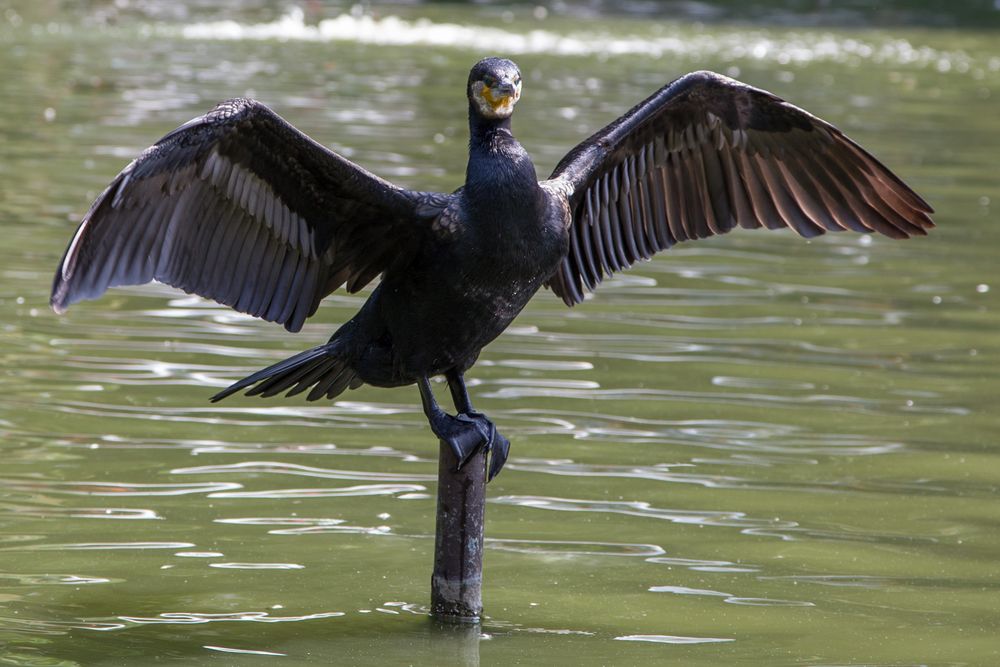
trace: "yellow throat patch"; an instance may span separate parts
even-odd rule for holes
[[[510,116],[513,112],[515,104],[519,100],[521,92],[521,82],[516,83],[513,94],[507,95],[495,92],[493,88],[480,81],[476,81],[473,85],[473,97],[481,114],[489,118],[505,118]]]

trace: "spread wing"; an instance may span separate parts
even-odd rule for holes
[[[411,192],[386,182],[310,139],[261,103],[234,98],[171,132],[129,164],[92,205],[64,254],[54,281],[50,305],[59,313],[78,300],[99,297],[108,287],[159,281],[298,331],[326,295],[345,283],[349,292],[360,289],[394,262],[405,261],[448,200],[445,195]]]
[[[881,163],[835,127],[769,93],[711,72],[694,72],[672,82],[572,150],[555,169],[546,185],[548,191],[562,194],[571,212],[570,250],[547,285],[570,306],[583,300],[584,290],[593,291],[604,278],[681,241],[725,233],[736,227],[777,229],[787,227],[808,238],[830,231],[878,232],[896,239],[925,234],[933,226],[930,206]]]

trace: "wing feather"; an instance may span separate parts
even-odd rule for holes
[[[571,233],[578,238],[571,242],[571,246],[573,253],[573,261],[576,271],[588,289],[593,289],[598,282],[597,275],[597,271],[594,267],[594,252],[590,243],[582,238],[587,232],[587,226],[582,224],[580,225],[574,225]],[[585,263],[581,252],[587,252],[586,262]]]
[[[386,182],[311,140],[262,104],[244,98],[224,102],[210,112],[175,129],[129,164],[93,204],[66,250],[54,280],[51,304],[59,313],[80,299],[96,298],[109,287],[157,280],[298,330],[328,292],[347,281],[352,290],[360,289],[385,269],[409,258],[449,199],[445,195],[411,192]]]
[[[706,177],[706,190],[703,194],[707,200],[706,211],[710,213],[709,226],[713,233],[720,234],[728,232],[732,227],[732,215],[726,192],[726,183],[719,153],[712,142],[706,141],[700,144],[699,158]]]
[[[665,222],[672,237],[677,241],[683,241],[689,239],[684,229],[683,216],[682,190],[680,186],[678,169],[661,169],[661,177],[665,183],[667,196],[666,205],[667,217]]]
[[[830,124],[768,93],[712,72],[695,72],[672,82],[572,150],[553,171],[550,191],[566,198],[570,209],[570,250],[548,284],[569,306],[581,301],[585,290],[592,291],[603,278],[678,242],[726,233],[736,227],[777,229],[790,228],[806,238],[833,231],[877,232],[897,239],[926,234],[933,225],[930,206],[878,160]]]
[[[649,195],[653,209],[651,213],[651,223],[658,247],[662,250],[668,248],[673,245],[673,240],[666,225],[666,218],[667,196],[661,171],[653,167],[649,175],[648,181],[650,191]]]

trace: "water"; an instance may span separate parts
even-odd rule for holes
[[[0,432],[0,644],[5,665],[176,664],[751,664],[996,664],[1000,659],[998,480],[998,187],[1000,60],[995,33],[904,27],[875,30],[665,22],[643,18],[546,15],[529,6],[382,10],[373,19],[333,9],[318,17],[260,3],[237,11],[167,3],[59,14],[46,3],[19,3],[0,12],[0,220]],[[471,372],[473,398],[513,440],[512,461],[489,489],[484,626],[472,634],[436,629],[426,618],[433,540],[435,453],[414,389],[352,391],[333,404],[239,398],[211,406],[206,398],[237,377],[319,342],[356,310],[364,296],[333,295],[298,336],[159,286],[114,291],[59,318],[46,308],[52,271],[80,215],[122,165],[163,133],[227,97],[248,94],[267,102],[297,126],[383,176],[413,188],[450,190],[462,180],[466,134],[464,84],[468,65],[487,52],[513,53],[527,76],[514,127],[544,175],[571,146],[664,82],[692,69],[713,68],[770,89],[836,123],[890,164],[936,207],[939,227],[930,237],[906,242],[842,235],[807,242],[784,233],[744,232],[679,247],[602,286],[595,298],[572,310],[542,293]]]

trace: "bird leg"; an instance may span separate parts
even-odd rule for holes
[[[454,403],[460,417],[465,416],[483,425],[490,434],[490,438],[485,444],[486,451],[490,453],[490,462],[487,481],[491,481],[500,472],[506,461],[509,453],[510,443],[508,439],[498,432],[494,424],[484,415],[473,408],[462,373],[452,370],[445,374]]]
[[[428,378],[422,377],[418,382],[424,412],[435,435],[450,446],[458,461],[458,470],[463,467],[481,447],[489,444],[494,437],[495,429],[492,424],[485,424],[481,421],[463,414],[452,416],[444,412],[437,403],[433,395]]]

